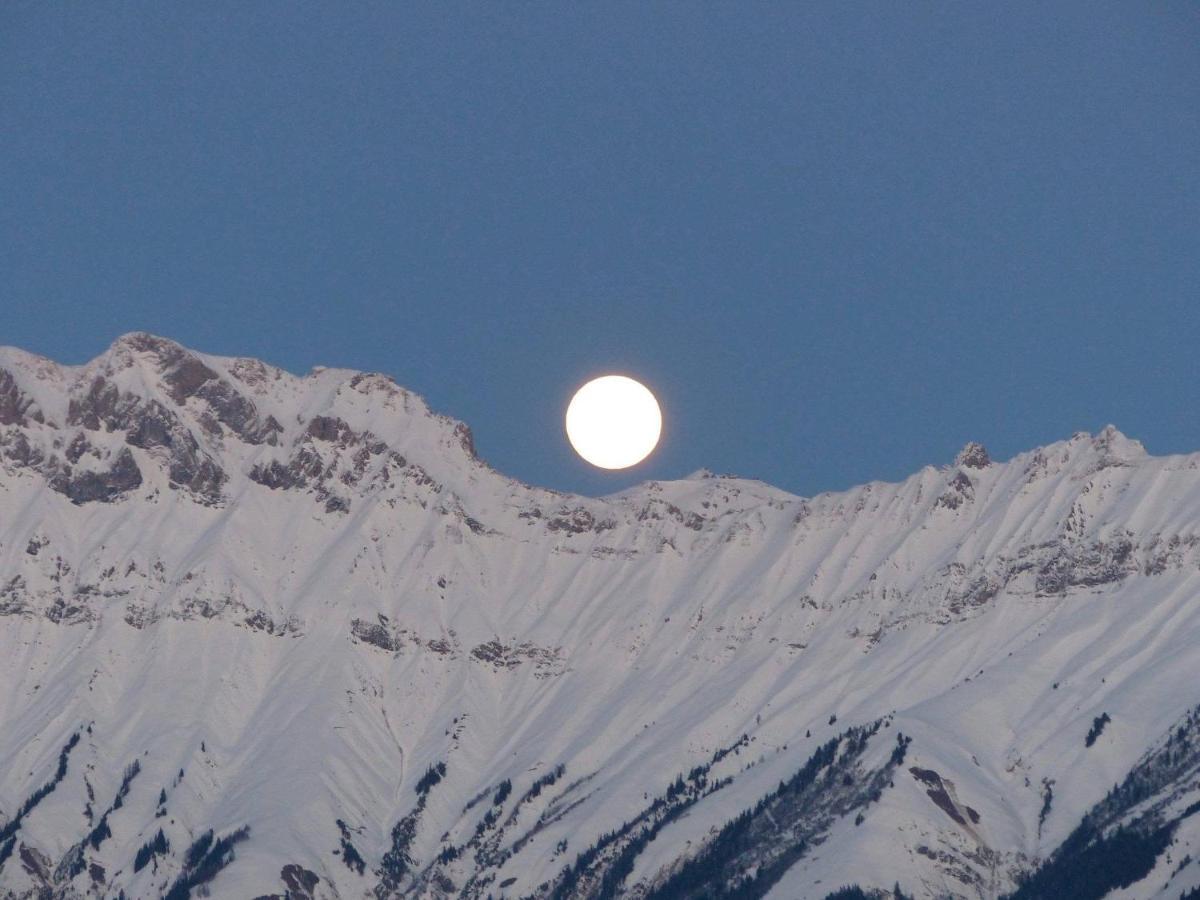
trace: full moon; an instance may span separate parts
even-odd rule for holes
[[[566,411],[565,427],[570,443],[583,459],[600,468],[615,470],[630,467],[645,459],[657,445],[661,433],[662,421],[660,407],[651,391],[634,379],[618,375],[607,375],[587,382],[575,394]]]

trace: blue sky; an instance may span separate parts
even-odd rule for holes
[[[1157,453],[1200,449],[1197,397],[1200,312],[1200,8],[1194,4],[372,4],[5,4],[0,10],[0,340],[73,363],[95,356],[119,333],[144,328],[209,352],[257,356],[300,373],[319,363],[386,372],[473,428],[480,452],[499,469],[534,483],[597,494],[707,466],[811,493],[947,462],[966,440],[980,440],[1001,456],[1113,422]],[[609,370],[634,375],[658,392],[667,418],[663,445],[649,461],[624,475],[592,471],[565,445],[560,418],[574,386]]]

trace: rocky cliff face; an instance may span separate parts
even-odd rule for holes
[[[67,367],[12,349],[0,350],[0,857],[0,889],[10,896],[437,897],[825,897],[846,884],[925,897],[1001,897],[1035,872],[1022,896],[1050,896],[1083,870],[1100,886],[1078,896],[1173,897],[1200,884],[1194,684],[1200,671],[1200,456],[1155,458],[1111,427],[998,462],[972,443],[949,466],[806,500],[755,482],[701,474],[596,500],[534,488],[503,477],[477,458],[469,432],[384,376],[322,369],[300,378],[254,360],[211,357],[146,334],[131,334],[87,366]],[[1087,854],[1122,860],[1118,876],[1098,875]]]

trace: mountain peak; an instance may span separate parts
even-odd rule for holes
[[[982,444],[975,442],[968,442],[958,454],[955,461],[956,465],[967,468],[982,469],[991,465],[991,459],[987,450]]]
[[[106,352],[111,353],[125,350],[154,353],[179,352],[184,350],[183,346],[174,340],[144,331],[134,330],[123,334],[114,339]]]
[[[1129,438],[1113,425],[1109,424],[1098,433],[1093,440],[1093,444],[1100,453],[1113,460],[1130,461],[1142,458],[1147,456],[1144,446],[1139,441]]]

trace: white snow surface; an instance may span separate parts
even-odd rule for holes
[[[476,459],[468,431],[386,377],[327,368],[299,377],[256,361],[209,356],[134,333],[85,366],[66,367],[8,347],[0,351],[19,411],[0,423],[0,824],[53,775],[63,746],[78,731],[65,779],[21,821],[0,887],[19,897],[55,884],[56,896],[161,897],[179,873],[185,848],[204,830],[251,832],[209,887],[213,897],[284,896],[281,867],[297,863],[319,876],[313,897],[373,897],[395,824],[414,809],[420,775],[444,762],[409,849],[414,872],[429,871],[440,851],[470,840],[504,778],[513,784],[504,817],[537,779],[561,764],[566,772],[497,832],[511,855],[490,870],[463,856],[442,868],[448,883],[411,882],[410,895],[457,896],[474,875],[494,897],[539,896],[578,852],[634,816],[677,777],[747,734],[749,743],[713,769],[733,781],[666,826],[638,857],[624,889],[636,897],[848,726],[891,717],[875,753],[886,755],[895,730],[913,737],[904,768],[859,825],[845,818],[775,886],[771,898],[818,898],[844,884],[904,889],[918,897],[997,897],[1063,837],[1200,698],[1200,455],[1153,457],[1110,426],[998,462],[929,466],[906,479],[802,499],[763,483],[702,473],[594,499],[524,485]],[[158,403],[225,476],[214,494],[172,483],[170,459],[180,440],[149,442],[80,412],[99,379],[136,418]],[[81,436],[85,445],[70,473],[107,472],[127,449],[142,481],[106,499],[73,501],[49,475]],[[22,864],[21,849],[58,865],[112,803],[128,765],[141,768],[108,820],[111,836],[83,855],[104,873],[56,881]],[[171,387],[170,375],[193,360],[249,405],[250,418],[231,428],[205,396]],[[1120,896],[1174,896],[1200,882],[1197,863],[1173,872],[1200,834],[1191,824],[1153,875]],[[979,820],[964,827],[931,800],[909,766],[935,770]],[[251,476],[302,454],[303,482],[272,487]],[[133,856],[161,827],[172,850],[135,874]],[[361,876],[342,861],[340,819],[366,864]],[[1083,738],[1102,711],[1112,719],[1092,748]],[[1044,781],[1053,780],[1053,807],[1039,827]]]

